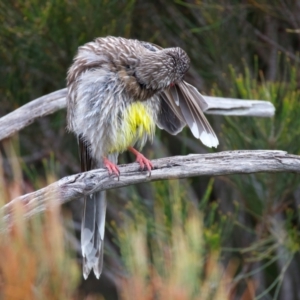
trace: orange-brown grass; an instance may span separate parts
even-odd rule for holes
[[[79,273],[75,257],[72,256],[64,240],[64,232],[59,204],[57,203],[49,203],[46,212],[35,216],[29,220],[23,219],[26,212],[26,206],[21,203],[16,203],[12,209],[9,229],[7,224],[0,223],[2,230],[0,232],[0,299],[16,300],[49,299],[72,299],[79,277]],[[20,166],[16,164],[13,167],[13,174],[17,172],[18,176],[9,181],[4,178],[3,174],[0,174],[0,185],[1,195],[0,202],[1,206],[8,202],[10,197],[16,197],[23,189],[23,184],[20,169],[14,170]],[[6,230],[3,229],[6,225]]]

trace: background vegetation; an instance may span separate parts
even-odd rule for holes
[[[99,282],[91,275],[87,281],[81,280],[80,251],[78,242],[82,201],[73,201],[62,208],[50,207],[47,213],[26,221],[21,220],[22,207],[16,207],[16,223],[11,232],[0,234],[0,299],[185,299],[275,299],[300,300],[299,214],[300,196],[299,174],[256,174],[252,175],[211,178],[197,178],[139,185],[110,192],[105,246],[106,250],[104,272]],[[210,119],[221,141],[218,151],[237,149],[279,149],[300,155],[300,99],[299,82],[300,6],[299,1],[290,0],[262,1],[248,0],[193,1],[149,0],[110,1],[102,0],[13,0],[0,2],[0,89],[1,97],[0,116],[4,115],[31,100],[65,86],[66,73],[78,46],[99,36],[113,35],[150,41],[165,47],[179,46],[186,50],[192,61],[192,67],[186,79],[206,94],[272,101],[276,108],[276,115],[273,119],[214,117]],[[65,131],[65,110],[38,121],[20,132],[19,136],[1,142],[1,204],[19,194],[29,192],[65,175],[79,172],[76,139]],[[153,145],[146,146],[145,153],[151,158],[180,154],[209,152],[186,129],[178,136],[174,137],[159,131]],[[126,152],[119,162],[133,161]]]

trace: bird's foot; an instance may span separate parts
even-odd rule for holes
[[[142,154],[132,147],[129,147],[128,150],[133,153],[136,157],[136,162],[138,162],[140,164],[141,170],[145,170],[146,168],[150,173],[150,177],[151,175],[151,171],[154,167],[151,161],[149,160]]]
[[[105,157],[103,157],[103,162],[106,168],[107,168],[110,175],[116,175],[119,179],[120,173],[120,171],[117,165],[113,163]]]

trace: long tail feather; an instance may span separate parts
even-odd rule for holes
[[[81,244],[83,260],[83,274],[86,280],[92,269],[93,269],[96,277],[99,278],[101,274],[103,266],[103,259],[104,231],[106,211],[106,192],[98,192],[84,198],[84,210],[82,223],[81,238]]]
[[[82,223],[81,234],[81,247],[83,259],[83,275],[86,280],[92,270],[93,269],[95,276],[99,279],[102,272],[103,266],[104,242],[105,228],[106,208],[107,204],[105,191],[101,191],[88,196],[84,197],[84,203]],[[89,145],[79,137],[79,143],[81,162],[81,167],[82,171],[87,171],[96,168],[103,167],[103,164],[92,159],[89,152]],[[118,154],[115,154],[108,157],[110,161],[117,163]]]

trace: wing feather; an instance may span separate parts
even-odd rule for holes
[[[163,92],[165,93],[161,93],[160,98],[160,110],[158,114],[157,122],[157,126],[160,128],[165,130],[171,134],[174,135],[178,134],[183,128],[186,124],[186,123],[182,114],[179,107],[174,102],[175,100],[173,99],[171,94],[167,91]]]
[[[205,100],[197,90],[192,86],[183,81],[177,84],[178,88],[178,92],[180,104],[180,108],[186,122],[190,128],[194,136],[202,141],[203,144],[209,147],[217,147],[219,143],[217,137],[203,113],[201,106],[205,108]]]
[[[204,98],[195,87],[188,83],[184,81],[183,82],[184,84],[190,93],[191,95],[191,99],[195,101],[200,107],[202,111],[203,112],[207,110],[208,106],[208,105],[205,99]]]
[[[178,107],[179,105],[179,97],[176,86],[175,84],[174,86],[170,87],[168,91],[171,95],[171,96],[173,99],[173,100]]]

